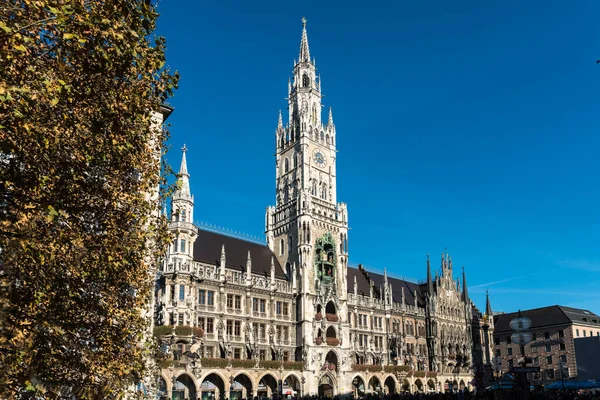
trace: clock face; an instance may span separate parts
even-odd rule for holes
[[[317,149],[316,148],[313,152],[313,157],[316,165],[321,168],[324,168],[327,164],[326,156],[323,154],[321,150]]]

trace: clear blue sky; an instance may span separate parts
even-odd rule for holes
[[[159,34],[167,37],[167,63],[181,74],[180,87],[172,101],[170,162],[178,169],[182,144],[187,144],[196,219],[263,237],[265,207],[275,203],[274,145],[278,109],[286,110],[287,80],[299,51],[301,17],[306,16],[310,50],[321,73],[325,107],[332,106],[338,141],[338,200],[348,203],[350,261],[380,269],[386,266],[392,274],[414,280],[426,279],[425,258],[428,252],[437,268],[441,252],[447,247],[455,266],[456,277],[465,266],[471,298],[483,309],[486,288],[489,292],[494,310],[507,311],[557,304],[586,308],[600,314],[600,189],[599,185],[600,107],[600,1],[455,1],[326,1],[189,1],[163,0],[160,4]]]

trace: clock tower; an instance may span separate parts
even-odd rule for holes
[[[346,204],[337,202],[336,183],[336,131],[330,107],[326,124],[322,120],[322,103],[321,80],[310,54],[306,29],[306,19],[302,18],[303,25],[298,62],[294,61],[293,77],[288,82],[288,121],[285,125],[280,111],[276,132],[276,204],[266,210],[266,232],[268,245],[276,255],[291,281],[295,276],[297,282],[298,350],[296,358],[305,360],[305,367],[318,372],[328,356],[328,346],[323,347],[321,343],[339,343],[336,348],[336,356],[346,358],[350,351],[347,301],[348,217]],[[342,363],[340,358],[338,368],[335,372],[339,373]]]

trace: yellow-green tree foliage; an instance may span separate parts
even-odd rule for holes
[[[162,184],[157,154],[162,154],[167,131],[152,129],[152,113],[171,95],[178,78],[165,68],[165,39],[152,36],[158,14],[149,0],[4,0],[0,2],[0,314],[0,398],[57,398],[100,399],[121,397],[125,387],[145,373],[143,337],[147,324],[140,311],[146,308],[152,292],[152,277],[147,273],[168,240],[164,219],[151,215],[157,204],[147,201],[146,195]]]

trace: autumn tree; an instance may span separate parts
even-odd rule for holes
[[[147,314],[153,283],[151,271],[169,238],[164,221],[155,211],[162,197],[160,156],[168,133],[160,127],[160,109],[177,84],[177,75],[165,68],[165,40],[153,35],[158,15],[154,3],[140,0],[2,0],[0,6],[0,307],[0,398],[66,398],[89,399],[121,398],[130,385],[148,373],[146,359],[149,346],[143,339],[148,326]]]

